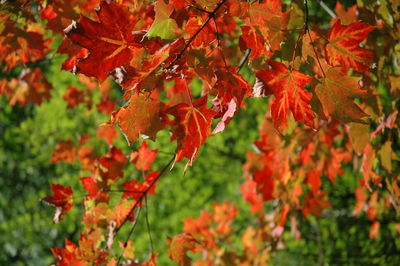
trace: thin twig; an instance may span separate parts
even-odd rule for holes
[[[241,69],[242,69],[249,57],[251,52],[251,49],[247,49],[245,53],[241,59],[239,63],[238,68],[236,72],[237,73],[239,73]]]
[[[149,185],[143,192],[140,196],[136,201],[134,205],[130,210],[126,217],[124,219],[121,224],[118,228],[116,228],[114,236],[115,237],[116,235],[122,227],[128,220],[130,216],[139,205],[142,201],[142,200],[146,198],[148,192],[150,191],[160,178],[166,171],[175,159],[174,155],[169,162],[162,168],[160,172],[157,176]],[[121,254],[118,259],[117,265],[119,265],[120,260],[126,245],[126,244],[129,240],[134,230],[137,221],[135,219],[135,223],[129,232],[125,242],[124,243],[124,247]],[[141,207],[140,209],[139,207],[139,213],[140,211]]]
[[[219,9],[227,0],[222,0],[215,8],[212,12],[208,13],[208,17],[206,21],[203,24],[196,32],[185,44],[185,45],[176,57],[166,68],[167,69],[168,69],[176,63],[182,56],[187,49],[196,38],[201,31],[205,28],[212,18],[214,18],[214,17],[216,13]]]
[[[292,70],[294,70],[294,64],[296,53],[297,47],[298,49],[298,44],[300,40],[305,33],[301,32],[303,33],[299,33],[299,35],[296,41],[293,52],[292,61]]]
[[[156,178],[152,180],[152,181],[149,185],[143,192],[139,198],[137,200],[134,205],[131,209],[128,214],[122,222],[120,226],[116,229],[115,234],[117,234],[120,229],[128,220],[130,215],[133,213],[134,209],[138,207],[141,202],[147,194],[152,188],[155,184],[166,171],[175,159],[175,156],[173,156],[171,160],[162,168],[160,172],[156,177]]]
[[[325,71],[324,70],[319,59],[317,52],[313,43],[313,41],[309,30],[307,30],[308,35],[310,39],[310,42],[313,48],[313,50],[315,54],[318,64],[322,72],[324,77],[326,77]]]
[[[190,7],[202,12],[209,14],[211,14],[211,11],[208,11],[201,8],[197,7],[193,5],[187,5]]]
[[[138,219],[140,215],[141,209],[140,207],[135,218],[134,224],[133,224],[131,229],[128,235],[130,236],[134,231],[138,222]],[[126,246],[128,242],[129,238],[124,242],[124,245],[118,258],[117,264],[118,266],[125,250]]]
[[[151,233],[150,224],[148,216],[148,208],[147,197],[145,197],[145,217],[147,229],[150,242],[151,252],[152,254],[154,250],[154,248],[153,241]]]
[[[334,11],[331,10],[323,1],[319,1],[319,3],[324,10],[333,18],[336,18],[337,17]]]
[[[324,77],[326,77],[326,75],[321,63],[318,55],[314,44],[311,36],[308,23],[309,23],[309,17],[308,2],[309,1],[305,0],[305,12],[306,10],[305,19],[305,27],[304,25],[305,33],[309,34],[308,35],[310,40],[310,43],[312,47],[317,60],[319,66],[322,72]]]

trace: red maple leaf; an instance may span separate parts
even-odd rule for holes
[[[336,119],[346,122],[364,122],[360,119],[367,116],[362,110],[353,100],[357,97],[364,97],[367,93],[359,88],[359,79],[343,75],[338,67],[328,68],[326,75],[316,87],[315,92],[322,104],[325,115],[330,115]]]
[[[63,95],[63,99],[68,103],[67,108],[69,109],[74,107],[75,106],[80,104],[81,103],[85,102],[84,97],[84,92],[79,90],[75,87],[68,87],[67,92]]]
[[[67,266],[71,265],[82,266],[86,265],[88,263],[83,260],[78,259],[77,256],[79,256],[79,250],[77,246],[72,242],[67,239],[65,239],[65,248],[51,248],[51,251],[56,261],[56,265],[59,266]]]
[[[257,189],[261,192],[264,201],[268,201],[273,199],[273,194],[275,183],[275,182],[272,175],[273,175],[272,171],[268,168],[270,167],[265,167],[262,171],[258,171],[253,174],[254,180],[257,184]]]
[[[24,106],[29,102],[35,103],[39,105],[45,100],[51,97],[50,91],[52,87],[43,74],[41,70],[37,68],[38,69],[27,69],[23,71],[18,79],[12,79],[8,82],[4,80],[4,81],[0,87],[0,95],[5,94],[9,100],[9,105],[14,105],[17,103],[22,106]]]
[[[360,43],[366,39],[368,35],[374,28],[374,27],[364,23],[358,22],[353,23],[346,26],[341,24],[339,19],[333,26],[328,35],[328,42],[325,48],[326,54],[326,58],[329,64],[333,66],[341,66],[343,72],[344,72],[351,68],[359,72],[363,72],[369,69],[368,65],[373,59],[374,53],[364,48],[360,47]]]
[[[321,185],[321,171],[311,168],[307,174],[307,178],[306,183],[307,184],[311,185],[311,189],[312,193],[317,194],[317,191],[320,189]]]
[[[63,161],[71,163],[75,161],[78,154],[78,150],[77,149],[71,140],[66,140],[68,141],[63,141],[57,144],[55,150],[52,155],[50,163],[55,163],[61,161]]]
[[[116,100],[112,100],[111,98],[107,96],[103,96],[100,101],[101,102],[96,105],[98,111],[101,112],[105,113],[107,115],[111,115],[111,113],[115,110],[115,106],[117,102]]]
[[[87,198],[91,199],[95,199],[97,201],[101,201],[108,202],[109,198],[106,192],[105,192],[101,190],[102,186],[102,184],[98,182],[96,178],[94,177],[84,177],[79,179],[81,180],[83,186],[88,192]]]
[[[187,233],[182,233],[178,235],[177,235],[172,238],[168,237],[167,242],[169,245],[168,257],[180,265],[190,265],[191,259],[190,257],[186,255],[186,252],[190,250],[193,251],[198,243],[198,242],[191,234]]]
[[[97,128],[96,133],[97,138],[101,139],[105,139],[107,141],[108,145],[112,145],[113,144],[113,140],[117,137],[117,131],[114,127],[113,125],[106,124],[102,124]]]
[[[286,29],[289,19],[289,12],[282,12],[282,4],[280,0],[269,0],[260,2],[257,1],[250,4],[242,2],[242,8],[246,10],[249,13],[245,13],[244,19],[246,24],[253,27],[258,28],[262,35],[266,40],[270,46],[271,50],[278,50],[282,41],[286,39],[285,32],[281,30]]]
[[[5,69],[10,70],[17,65],[21,63],[26,64],[29,62],[34,62],[45,57],[46,53],[49,52],[49,46],[52,40],[50,39],[44,40],[43,34],[43,30],[36,25],[29,28],[31,29],[21,29],[18,24],[10,19],[8,14],[4,14],[0,11],[0,17],[2,21],[2,27],[0,27],[0,62],[5,62]]]
[[[47,196],[42,199],[44,201],[50,205],[55,206],[56,208],[56,212],[53,221],[54,223],[58,223],[68,211],[70,211],[73,205],[72,190],[70,186],[64,186],[56,184],[51,184],[51,189],[54,195],[52,196]]]
[[[124,167],[127,163],[127,159],[120,149],[113,147],[112,147],[107,155],[103,157],[99,160],[100,164],[100,166],[99,170],[101,175],[103,179],[103,181],[108,179],[115,180],[123,176],[123,173]]]
[[[140,134],[147,135],[150,139],[155,140],[157,132],[163,128],[160,117],[160,113],[163,107],[162,103],[157,100],[145,95],[136,93],[131,96],[130,102],[126,106],[116,110],[113,114],[112,122],[118,125],[122,132],[125,136],[129,144],[138,140]]]
[[[274,124],[277,129],[282,129],[287,126],[288,112],[291,110],[296,121],[302,122],[311,127],[314,127],[314,115],[311,109],[310,103],[311,97],[311,93],[306,90],[304,86],[310,83],[312,79],[310,76],[297,71],[291,71],[282,63],[270,60],[267,63],[269,68],[261,70],[256,72],[256,76],[270,87],[275,95],[275,99],[272,104],[271,108],[271,112]]]
[[[344,25],[347,25],[357,21],[357,5],[354,5],[348,8],[345,8],[338,0],[336,3],[335,9],[335,13],[336,13],[338,17]]]
[[[77,62],[76,70],[88,76],[96,77],[99,81],[103,81],[107,77],[108,73],[123,65],[129,65],[131,59],[134,55],[136,51],[143,46],[139,43],[143,38],[143,32],[135,33],[135,23],[129,19],[129,16],[124,9],[113,2],[102,1],[99,9],[96,10],[99,22],[94,21],[82,15],[78,22],[73,22],[65,31],[66,36],[75,43],[89,50],[89,56]]]
[[[171,127],[173,133],[173,137],[176,138],[178,143],[176,151],[176,161],[180,161],[184,158],[189,158],[189,162],[187,163],[186,167],[192,164],[200,148],[211,133],[210,128],[212,122],[212,118],[217,114],[212,110],[207,108],[207,96],[204,96],[194,102],[192,106],[185,103],[178,104],[170,108],[167,112],[175,116],[175,119]]]
[[[150,173],[145,176],[145,181],[141,183],[139,183],[134,179],[130,181],[128,181],[121,185],[125,188],[125,190],[122,197],[124,198],[131,197],[137,199],[143,195],[145,193],[150,194],[154,194],[155,192],[156,184],[152,183],[157,181],[154,180],[159,176],[159,172],[155,171]],[[151,184],[151,189],[150,187]]]
[[[251,60],[255,59],[259,57],[263,54],[267,56],[268,59],[272,54],[269,50],[267,45],[262,36],[255,28],[248,26],[243,26],[241,27],[242,33],[241,37],[240,35],[239,44],[241,49],[243,50],[247,49],[251,49],[250,58]]]
[[[158,151],[157,149],[155,150],[149,150],[146,141],[143,141],[143,142],[139,148],[139,152],[132,152],[130,156],[130,161],[135,164],[136,168],[139,170],[145,170],[143,171],[149,170],[151,165],[154,161],[156,159],[156,155]]]

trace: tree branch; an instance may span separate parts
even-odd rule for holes
[[[167,69],[169,69],[171,67],[180,59],[187,49],[196,38],[198,35],[207,25],[214,17],[216,13],[219,9],[227,0],[222,0],[215,8],[214,10],[210,12],[205,12],[208,13],[208,17],[206,21],[203,24],[196,32],[186,43],[185,45],[176,57],[166,68]]]
[[[133,206],[122,222],[120,226],[115,229],[115,231],[114,238],[116,235],[122,227],[128,220],[130,216],[134,211],[140,204],[147,195],[148,192],[150,191],[160,178],[167,170],[175,159],[175,154],[168,163],[162,168],[160,172],[156,177],[142,193]],[[122,254],[126,244],[130,238],[133,232],[135,227],[136,222],[134,225],[128,234],[128,235],[125,242],[123,243],[125,244],[121,254],[118,260],[117,266],[118,265]]]

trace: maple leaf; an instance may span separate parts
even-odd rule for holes
[[[129,65],[130,60],[134,55],[136,51],[143,46],[139,43],[143,38],[144,32],[135,33],[134,22],[130,20],[128,15],[124,9],[113,2],[102,1],[99,9],[96,11],[100,22],[96,22],[82,15],[78,22],[74,22],[64,31],[67,37],[77,44],[89,50],[89,56],[77,62],[77,71],[86,75],[96,77],[99,81],[103,81],[107,77],[108,73],[125,64]]]
[[[67,54],[68,58],[64,61],[61,68],[64,70],[73,72],[74,70],[75,65],[77,65],[78,61],[83,58],[86,58],[89,54],[88,50],[80,46],[73,43],[70,39],[66,38],[64,38],[61,44],[57,49],[57,53],[63,54]]]
[[[129,103],[126,106],[119,109],[113,113],[111,122],[117,124],[121,130],[129,144],[138,140],[140,134],[147,135],[150,139],[155,140],[157,132],[163,128],[160,117],[160,113],[162,109],[162,103],[145,95],[136,93],[131,96]]]
[[[273,199],[273,194],[274,190],[275,182],[272,175],[273,175],[272,171],[267,167],[260,171],[258,171],[253,174],[254,180],[257,184],[257,188],[261,193],[264,201],[268,201]]]
[[[215,85],[217,91],[217,95],[215,99],[213,99],[213,110],[217,112],[218,116],[222,116],[222,120],[221,120],[213,131],[213,134],[223,131],[230,121],[238,111],[240,107],[244,104],[243,100],[245,96],[250,96],[250,85],[241,75],[234,73],[229,72],[217,71],[216,74],[218,79]]]
[[[174,85],[167,88],[167,96],[169,99],[169,103],[172,107],[173,106],[180,103],[185,103],[190,104],[191,101],[189,93],[188,81],[185,79],[178,78],[174,79]]]
[[[336,177],[336,175],[343,175],[344,173],[342,168],[341,165],[342,162],[346,163],[351,160],[351,156],[349,152],[344,151],[340,148],[330,148],[330,153],[327,159],[325,173],[328,178],[333,182],[335,181]]]
[[[241,191],[243,195],[243,199],[251,205],[251,212],[254,213],[262,213],[263,209],[263,200],[261,196],[256,191],[257,184],[254,180],[250,179],[246,179],[248,180],[240,186],[240,191]]]
[[[311,168],[307,174],[307,179],[306,183],[310,185],[311,185],[311,189],[312,193],[317,194],[317,191],[320,189],[321,185],[321,171]]]
[[[78,105],[85,102],[84,97],[84,92],[79,90],[75,87],[68,87],[67,92],[63,95],[63,99],[68,103],[67,108],[70,109],[77,105]]]
[[[359,89],[358,79],[344,75],[340,72],[340,68],[337,67],[328,69],[324,78],[322,78],[321,83],[316,86],[315,91],[322,104],[325,115],[330,115],[336,119],[346,122],[358,122],[365,123],[360,118],[367,116],[354,102],[355,97],[364,97],[367,93]]]
[[[96,133],[97,138],[101,139],[105,139],[107,141],[108,145],[112,145],[113,144],[113,140],[117,137],[117,132],[113,125],[106,124],[102,124],[97,128]]]
[[[182,233],[178,235],[177,235],[172,238],[168,237],[167,242],[169,245],[168,257],[180,265],[189,266],[191,262],[191,258],[185,254],[187,251],[191,250],[193,251],[198,243],[197,241],[191,234],[187,233]]]
[[[41,20],[48,20],[46,28],[51,30],[55,33],[61,33],[62,31],[68,24],[72,20],[79,19],[79,8],[77,11],[76,4],[80,1],[72,1],[75,3],[71,3],[71,1],[55,0],[49,0],[51,1],[46,1],[46,5],[44,5],[45,1],[41,1]]]
[[[259,57],[263,54],[267,56],[268,57],[270,57],[272,53],[268,50],[268,47],[265,42],[262,36],[255,30],[257,29],[247,26],[242,26],[241,28],[242,34],[240,37],[239,42],[240,48],[243,50],[248,49],[246,48],[251,49],[250,58],[252,60]]]
[[[26,64],[29,62],[34,62],[45,57],[46,53],[49,52],[49,46],[52,41],[51,39],[44,40],[43,31],[38,24],[32,24],[29,29],[22,29],[17,26],[16,22],[12,21],[7,14],[3,14],[0,10],[0,17],[2,21],[2,25],[0,27],[0,62],[5,62],[5,69],[10,70],[17,65],[21,63]]]
[[[288,111],[291,110],[296,121],[302,122],[311,127],[315,127],[313,122],[314,116],[310,106],[311,94],[303,87],[312,81],[312,77],[297,71],[291,71],[282,63],[270,60],[266,62],[270,67],[256,72],[256,76],[271,88],[275,97],[271,107],[271,112],[274,124],[277,129],[284,129],[287,125]]]
[[[372,239],[376,239],[378,236],[380,227],[380,223],[378,221],[374,221],[374,222],[371,226],[369,234],[369,238]]]
[[[64,186],[57,184],[51,184],[51,189],[54,195],[52,196],[47,196],[41,199],[50,205],[56,207],[56,212],[53,221],[55,223],[57,223],[62,220],[63,216],[69,211],[70,211],[73,205],[72,190],[70,186]]]
[[[174,12],[174,8],[172,4],[167,4],[162,0],[158,0],[155,5],[154,9],[155,13],[155,19],[149,30],[147,34],[148,37],[160,37],[164,39],[172,39],[176,37],[179,30],[177,23],[174,19],[170,18],[170,15]]]
[[[149,150],[146,141],[143,141],[143,142],[139,148],[139,152],[132,152],[130,156],[130,161],[135,164],[135,165],[138,170],[142,170],[147,171],[145,170],[150,170],[151,165],[154,161],[156,159],[156,155],[158,151],[157,149],[153,150]]]
[[[302,211],[304,216],[311,214],[318,217],[322,215],[321,214],[322,210],[330,207],[331,206],[330,202],[326,199],[327,192],[320,190],[316,192],[318,193],[312,193],[307,195],[304,200],[305,202],[305,206],[303,207],[303,211]]]
[[[112,147],[107,155],[103,157],[99,160],[100,166],[99,170],[100,174],[103,179],[103,181],[108,179],[115,180],[118,178],[123,176],[123,171],[124,167],[127,163],[127,159],[120,149],[113,147]]]
[[[57,144],[55,150],[52,155],[50,162],[53,163],[60,162],[58,161],[63,161],[71,163],[75,161],[77,156],[78,151],[74,144],[73,144],[71,140],[66,140],[68,141],[63,141]]]
[[[244,4],[243,8],[248,11],[244,19],[246,23],[259,29],[262,34],[266,40],[272,50],[278,50],[282,41],[286,38],[285,34],[282,30],[286,28],[288,23],[289,17],[289,11],[282,13],[282,4],[280,0],[269,0],[261,2],[257,1],[250,4]]]
[[[35,103],[39,105],[45,100],[51,97],[50,91],[52,87],[40,69],[27,69],[23,71],[18,79],[13,79],[8,82],[4,81],[0,89],[0,95],[5,94],[9,100],[9,105],[14,105],[18,103],[19,105],[24,106],[29,102]]]
[[[364,48],[360,47],[360,43],[366,39],[370,31],[374,30],[374,27],[364,23],[358,22],[352,23],[346,26],[341,24],[339,19],[333,26],[328,35],[328,42],[325,48],[327,61],[332,66],[341,66],[343,72],[346,72],[350,67],[359,72],[363,72],[369,69],[368,65],[372,60],[374,56],[374,53]]]
[[[220,204],[216,203],[213,204],[213,212],[214,210],[213,218],[217,226],[216,226],[215,230],[218,235],[229,235],[232,231],[232,230],[230,226],[232,222],[238,214],[238,210],[236,205],[235,204],[231,204],[227,202],[225,202]]]
[[[145,176],[145,181],[141,183],[139,183],[135,180],[128,181],[121,185],[125,188],[125,190],[123,194],[122,198],[132,197],[136,199],[140,198],[144,193],[150,194],[154,194],[156,186],[153,183],[155,179],[159,176],[159,172],[155,171],[150,173]],[[149,190],[150,185],[152,186]],[[146,192],[147,189],[149,189],[148,191]]]
[[[347,9],[338,1],[336,3],[335,9],[335,13],[336,13],[338,17],[344,25],[347,25],[357,21],[357,5],[354,5],[350,7]]]
[[[157,72],[158,69],[169,64],[174,60],[174,56],[178,54],[183,47],[185,43],[183,39],[178,39],[159,48],[156,44],[156,48],[153,55],[149,59],[141,60],[135,60],[131,65],[118,68],[112,73],[118,83],[128,92],[134,89],[136,92],[151,91],[159,84],[162,83],[164,79]],[[147,52],[142,51],[142,55],[138,56],[139,57],[148,56]]]
[[[80,179],[83,186],[88,192],[88,193],[87,197],[90,199],[94,199],[100,202],[108,202],[109,198],[106,192],[101,191],[102,185],[102,184],[98,182],[96,178],[94,177],[84,177]]]
[[[175,161],[180,161],[184,158],[190,159],[186,166],[191,166],[201,146],[206,140],[211,133],[210,128],[212,122],[212,118],[217,114],[212,110],[207,108],[207,96],[203,96],[194,102],[192,106],[185,103],[178,104],[168,109],[167,112],[175,116],[175,119],[171,127],[173,133],[173,137],[177,139],[178,143],[176,151],[176,156]]]
[[[194,47],[206,47],[210,45],[216,38],[215,31],[216,31],[215,27],[213,28],[212,24],[208,24],[198,33],[199,29],[203,26],[204,22],[202,18],[200,17],[191,17],[188,21],[185,27],[185,31],[189,34],[190,38],[193,38],[197,32],[196,38],[192,41],[191,46]]]
[[[115,110],[115,106],[117,102],[116,100],[112,100],[111,98],[107,96],[103,96],[100,101],[101,102],[96,105],[98,111],[101,112],[105,113],[107,115],[111,115],[114,110]]]
[[[65,239],[65,248],[51,248],[51,251],[56,261],[56,265],[59,266],[66,266],[70,265],[83,266],[87,264],[88,263],[83,260],[81,260],[77,258],[77,257],[79,250],[77,246],[72,242],[67,239]]]
[[[87,235],[80,233],[79,248],[79,256],[85,258],[86,262],[87,261],[92,263],[89,264],[100,265],[104,264],[107,260],[108,255],[100,246],[100,244],[104,239],[101,228],[99,228],[90,231]]]

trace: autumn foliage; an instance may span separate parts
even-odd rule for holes
[[[356,201],[353,214],[357,216],[364,212],[368,214],[371,240],[379,235],[380,216],[388,214],[398,217],[400,208],[399,122],[400,56],[399,52],[400,16],[390,8],[385,12],[374,4],[367,3],[345,9],[338,0],[335,10],[327,9],[336,16],[321,22],[311,16],[308,2],[271,0],[257,1],[223,0],[208,1],[198,0],[116,1],[94,0],[52,0],[26,1],[5,1],[0,11],[0,65],[5,75],[0,81],[0,94],[7,98],[10,105],[40,104],[51,97],[51,86],[42,73],[39,62],[50,59],[52,35],[63,35],[63,40],[56,53],[68,55],[61,68],[79,76],[86,90],[71,86],[63,96],[70,109],[84,104],[88,110],[95,108],[111,117],[100,125],[94,135],[84,135],[74,140],[67,139],[57,144],[51,159],[52,163],[80,161],[82,168],[90,172],[90,176],[79,177],[86,194],[83,199],[75,196],[69,184],[51,184],[52,195],[41,200],[55,207],[54,223],[59,223],[72,208],[83,208],[82,229],[78,244],[65,239],[65,246],[51,248],[57,265],[156,265],[157,250],[149,251],[148,260],[139,263],[129,251],[135,243],[132,229],[127,236],[116,237],[122,227],[134,227],[140,210],[147,207],[147,196],[156,194],[159,178],[168,178],[168,171],[177,163],[185,163],[185,172],[196,163],[203,145],[217,134],[223,134],[239,111],[244,112],[255,98],[268,98],[268,107],[253,150],[247,152],[243,170],[243,181],[239,189],[255,220],[242,231],[240,248],[229,248],[236,233],[230,226],[240,214],[234,202],[214,203],[212,211],[203,210],[198,218],[184,219],[183,231],[167,239],[170,259],[181,265],[267,265],[272,253],[283,243],[283,233],[288,231],[300,238],[297,226],[307,216],[320,217],[331,205],[329,193],[323,184],[334,185],[344,174],[344,167],[351,169],[359,185],[353,193]],[[158,150],[149,148],[148,142],[156,142],[159,131],[169,131],[171,145],[176,145],[175,154],[159,169],[154,169],[153,162],[158,160]],[[139,147],[127,155],[113,145],[119,131],[124,135],[127,145]],[[96,154],[90,145],[90,138],[104,139],[110,147],[107,154]],[[111,79],[122,89],[121,106],[109,95],[113,88]],[[129,164],[142,173],[141,177],[126,179],[123,171]],[[91,96],[94,90],[100,90],[102,100],[95,105]],[[119,193],[119,201],[110,200],[111,193]],[[194,82],[200,82],[201,92],[193,90]],[[274,207],[267,212],[265,206],[272,202]],[[18,76],[12,70],[23,68]]]

